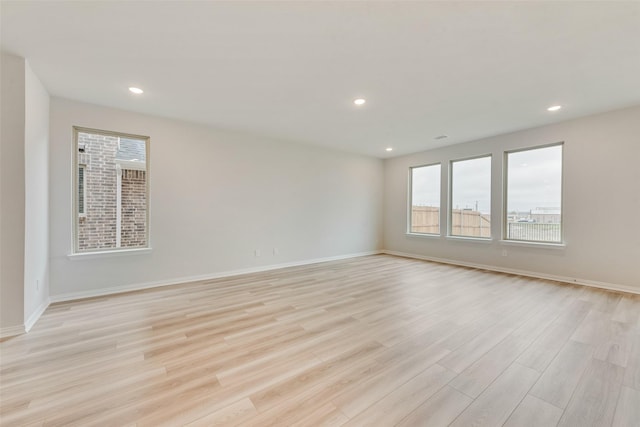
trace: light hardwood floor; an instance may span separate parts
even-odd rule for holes
[[[0,343],[1,425],[6,426],[161,426],[267,425],[424,426],[640,426],[640,297],[522,277],[382,255],[372,256],[51,305],[30,333]]]

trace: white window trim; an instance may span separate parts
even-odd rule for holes
[[[442,162],[435,162],[432,163],[414,166],[409,167],[408,188],[408,201],[406,234],[408,235],[438,237],[442,236],[442,228],[441,219],[442,209],[441,205],[442,195]],[[440,202],[438,218],[438,223],[439,233],[420,233],[411,231],[412,223],[412,216],[413,176],[413,170],[416,169],[426,167],[430,167],[433,166],[440,166],[440,171],[439,194]]]
[[[441,234],[426,233],[424,233],[406,232],[405,235],[408,236],[421,238],[440,239],[443,237]]]
[[[493,198],[492,190],[493,174],[493,154],[491,153],[480,155],[450,160],[449,162],[448,185],[448,189],[447,236],[446,234],[447,239],[458,240],[481,241],[486,241],[490,242],[493,241],[493,236],[492,227],[489,227],[490,233],[490,237],[485,238],[483,237],[477,237],[461,235],[452,235],[453,219],[453,163],[484,158],[490,158],[491,181],[490,182],[489,205],[492,206]],[[493,214],[490,222],[493,224]]]
[[[84,260],[108,257],[112,257],[134,255],[139,255],[150,254],[154,249],[150,247],[146,247],[144,248],[120,249],[114,250],[110,249],[101,251],[91,251],[76,253],[71,253],[67,255],[67,258],[71,260]]]
[[[452,241],[468,242],[481,243],[491,243],[495,240],[492,238],[479,237],[465,236],[450,235],[445,237],[447,238],[445,239]]]
[[[72,193],[71,208],[73,213],[72,220],[71,250],[68,256],[71,259],[89,259],[103,256],[128,255],[147,253],[151,252],[150,229],[150,172],[150,137],[146,136],[89,128],[73,126],[72,161],[73,174],[72,185],[73,189]],[[78,199],[77,195],[79,186],[78,179],[78,132],[87,133],[92,133],[111,136],[145,140],[145,150],[146,162],[145,161],[146,180],[146,246],[133,248],[113,248],[82,250],[79,249],[78,240],[79,213]],[[87,178],[85,173],[85,190],[86,192],[86,186]],[[85,196],[85,212],[87,200]]]
[[[540,247],[559,248],[564,248],[566,244],[564,236],[564,159],[564,141],[561,141],[548,144],[533,146],[506,151],[504,151],[503,158],[503,178],[502,182],[503,188],[502,231],[502,236],[501,243],[517,245],[518,246]],[[507,235],[508,209],[508,154],[552,147],[561,146],[561,176],[560,183],[561,187],[560,192],[561,196],[560,211],[560,241],[555,242],[543,241],[509,239]]]
[[[535,241],[511,240],[503,240],[505,239],[499,241],[500,244],[508,246],[513,246],[530,247],[552,249],[562,249],[566,248],[566,243],[539,242]]]

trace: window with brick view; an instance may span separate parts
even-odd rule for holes
[[[440,178],[441,168],[440,164],[435,164],[426,166],[414,167],[410,169],[411,194],[410,207],[410,233],[429,234],[440,234]]]
[[[75,252],[95,252],[148,247],[148,138],[114,133],[76,128],[75,133],[76,160],[74,164],[76,184],[75,201]]]

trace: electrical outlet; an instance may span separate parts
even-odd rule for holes
[[[274,247],[273,250],[273,255],[275,256],[279,254],[279,252],[278,248]]]
[[[508,255],[508,253],[506,249],[503,249],[502,251],[502,255],[503,257],[507,257]]]
[[[261,251],[259,249],[255,249],[254,252],[255,257],[260,257],[261,255]]]
[[[36,290],[39,290],[39,281],[37,278],[36,283]]]

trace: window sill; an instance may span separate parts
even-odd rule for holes
[[[412,237],[425,238],[436,239],[440,239],[442,236],[440,234],[420,233],[407,232],[406,235]]]
[[[139,255],[148,254],[152,252],[152,248],[147,248],[125,249],[90,252],[85,252],[68,254],[67,257],[71,260],[80,260],[100,258],[122,256],[135,255]]]
[[[478,243],[489,244],[493,242],[492,238],[467,237],[461,236],[446,236],[446,240],[465,242],[471,242]]]
[[[566,243],[557,243],[535,242],[528,241],[508,240],[500,240],[500,244],[514,246],[531,247],[551,249],[562,249],[566,248]]]

